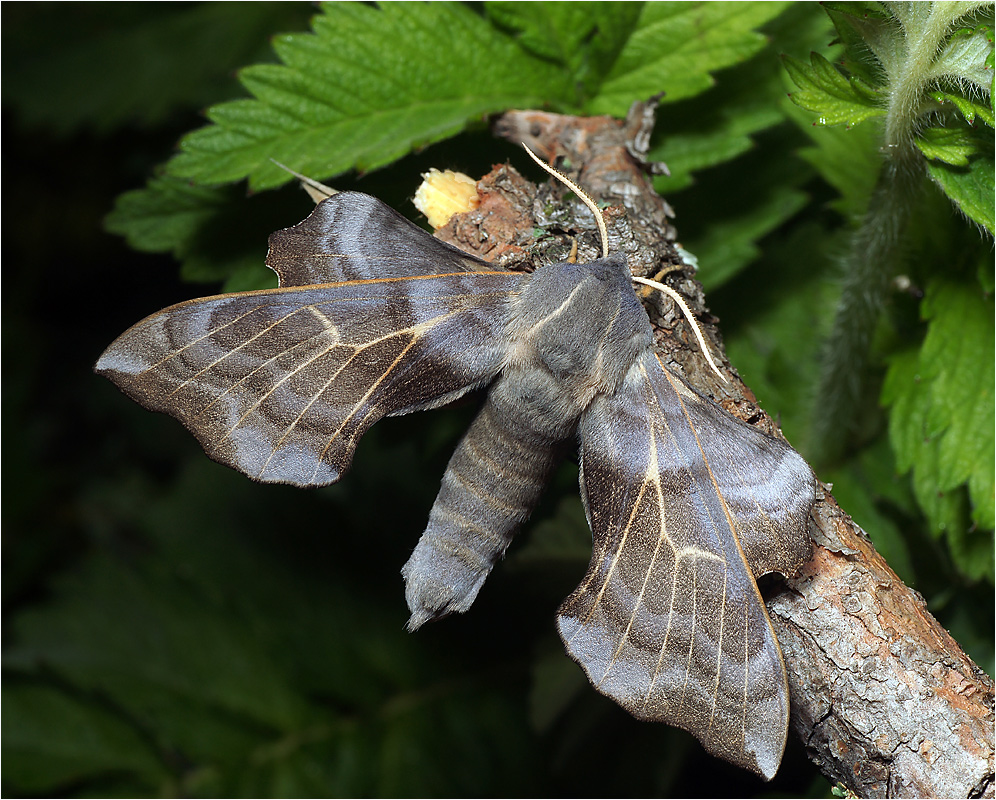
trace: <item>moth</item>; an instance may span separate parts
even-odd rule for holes
[[[638,718],[665,722],[692,732],[709,752],[771,779],[779,766],[786,739],[789,705],[785,666],[754,577],[771,572],[792,573],[811,553],[806,522],[815,496],[815,474],[791,447],[734,418],[667,368],[653,348],[653,330],[633,288],[624,255],[606,255],[588,263],[556,262],[529,274],[501,271],[429,235],[375,198],[345,191],[322,201],[305,221],[270,236],[267,265],[279,275],[279,288],[220,295],[180,303],[140,321],[109,346],[95,368],[146,408],[175,416],[193,433],[210,457],[259,481],[318,487],[335,482],[349,468],[358,440],[377,419],[442,406],[475,389],[487,389],[482,407],[449,462],[425,531],[403,569],[411,628],[470,607],[487,576],[528,518],[558,460],[577,446],[581,493],[593,539],[593,555],[584,579],[558,610],[557,624],[568,653],[583,667],[593,685]],[[592,209],[604,230],[597,207],[568,181]]]

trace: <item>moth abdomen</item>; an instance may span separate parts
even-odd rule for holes
[[[453,613],[462,613],[470,607],[488,574],[532,512],[562,452],[562,437],[551,436],[541,421],[537,430],[527,415],[507,402],[509,394],[514,395],[522,381],[514,375],[504,375],[493,387],[486,402],[455,451],[447,467],[425,531],[402,572],[406,581],[406,596],[412,615],[407,627],[414,630],[426,622]]]

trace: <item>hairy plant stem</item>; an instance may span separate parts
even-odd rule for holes
[[[905,235],[924,183],[924,158],[913,141],[931,78],[931,65],[955,21],[974,7],[972,2],[935,3],[889,4],[903,32],[896,32],[902,46],[888,54],[883,64],[888,77],[889,101],[883,134],[883,152],[887,156],[860,227],[854,234],[843,267],[843,281],[833,326],[825,347],[812,430],[811,451],[817,463],[832,463],[843,455],[855,426],[855,418],[868,376],[872,340],[887,299],[892,278],[902,270]]]
[[[905,162],[890,161],[883,167],[861,227],[854,234],[844,265],[841,292],[832,329],[826,342],[812,431],[811,451],[817,463],[831,463],[843,455],[851,433],[856,429],[855,410],[861,407],[860,399],[867,380],[872,341],[881,314],[886,304],[892,278],[900,271],[904,260],[903,241],[910,218],[910,211],[922,182],[922,173]]]

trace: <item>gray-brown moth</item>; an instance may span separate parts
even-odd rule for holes
[[[426,530],[404,569],[412,627],[469,608],[490,571],[532,511],[556,460],[576,441],[581,463],[581,492],[593,536],[593,556],[585,577],[559,609],[558,627],[568,650],[597,688],[639,718],[668,722],[692,732],[710,752],[770,779],[780,763],[788,725],[788,694],[783,660],[754,577],[770,572],[792,573],[811,552],[805,524],[816,492],[813,471],[789,446],[735,419],[668,370],[654,350],[651,325],[633,290],[625,257],[617,254],[583,264],[563,262],[526,274],[502,271],[435,239],[374,198],[348,191],[322,201],[306,221],[271,235],[267,264],[279,275],[280,288],[208,297],[174,305],[132,326],[105,351],[95,368],[143,406],[178,417],[214,459],[261,481],[317,487],[337,481],[348,468],[359,438],[379,418],[441,406],[474,389],[487,388],[486,401],[449,463]]]

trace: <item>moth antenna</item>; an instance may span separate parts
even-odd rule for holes
[[[294,176],[301,182],[311,198],[317,203],[338,193],[338,191],[304,175],[271,158],[270,159],[272,163]]]
[[[597,223],[602,244],[602,257],[608,257],[607,230],[602,213],[592,198],[572,180],[555,168],[549,165],[539,158],[525,143],[521,143],[528,155],[543,169],[563,183],[581,199],[592,212]],[[724,382],[729,382],[717,366],[710,353],[700,326],[685,301],[677,292],[663,284],[653,280],[635,276],[630,276],[634,282],[646,285],[661,291],[675,301],[692,327],[700,347],[710,367]]]
[[[667,295],[677,304],[692,327],[700,347],[710,367],[724,382],[728,382],[727,378],[723,375],[714,361],[709,351],[703,334],[700,327],[691,310],[678,292],[663,284],[653,280],[632,275],[632,281],[649,286]]]
[[[581,199],[594,215],[602,244],[602,258],[607,257],[609,253],[608,249],[607,230],[602,213],[593,199],[572,180],[557,169],[549,165],[539,158],[526,144],[521,143],[527,153],[538,165],[552,176],[563,183]]]

